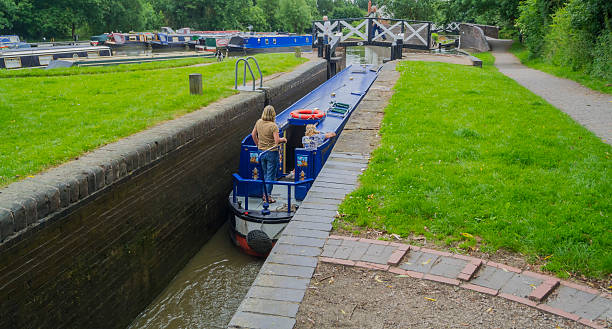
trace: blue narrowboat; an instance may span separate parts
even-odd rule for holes
[[[297,46],[303,50],[301,51],[312,51],[312,36],[310,35],[303,36],[295,35],[256,35],[254,36],[235,36],[230,39],[227,47],[229,52],[236,52],[249,54],[267,52],[293,52]]]
[[[176,34],[156,33],[155,36],[149,43],[153,49],[162,49],[183,48],[187,47],[191,39],[191,35]]]
[[[345,125],[353,112],[377,77],[380,68],[372,65],[353,65],[346,68],[276,116],[276,123],[279,128],[279,136],[287,138],[287,143],[279,145],[279,159],[277,180],[270,182],[264,180],[259,159],[262,153],[255,144],[250,134],[242,140],[238,173],[233,174],[233,189],[228,199],[231,210],[229,216],[231,237],[233,242],[248,254],[263,257],[267,255],[306,195],[310,187],[325,163]],[[305,137],[305,129],[307,124],[315,124],[318,131],[325,133],[334,132],[336,136],[326,139]],[[262,197],[265,192],[263,183],[275,185],[271,197],[278,202],[272,206]]]
[[[0,68],[5,69],[14,69],[32,67],[46,67],[53,60],[72,58],[96,58],[100,57],[111,56],[111,51],[109,47],[101,46],[58,46],[56,47],[37,47],[25,49],[12,49],[0,51]]]

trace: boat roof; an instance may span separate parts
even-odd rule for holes
[[[352,111],[355,106],[365,95],[376,78],[381,67],[377,65],[363,65],[353,64],[346,68],[286,109],[276,116],[276,122],[282,130],[287,126],[291,111],[302,109],[313,109],[317,108],[322,111],[328,110],[332,102],[337,102],[349,104]],[[336,132],[346,118],[335,117],[328,115],[325,119],[319,122],[316,126],[317,130],[324,132]]]
[[[40,47],[28,48],[14,49],[0,50],[0,57],[24,56],[33,55],[37,55],[52,54],[69,52],[82,51],[91,51],[108,50],[109,48],[105,46],[57,46],[53,47]]]

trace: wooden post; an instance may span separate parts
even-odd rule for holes
[[[195,95],[201,95],[203,94],[202,75],[200,74],[190,74],[189,76],[189,80],[190,94]]]

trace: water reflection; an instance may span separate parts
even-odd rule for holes
[[[382,64],[384,59],[389,59],[390,57],[391,51],[389,47],[363,46],[357,46],[353,47],[346,47],[346,65],[355,64],[371,64],[378,65]]]
[[[231,243],[227,232],[228,228],[226,223],[215,235],[190,261],[155,300],[135,319],[128,329],[153,328],[225,328],[232,317],[256,276],[263,262],[242,253]]]

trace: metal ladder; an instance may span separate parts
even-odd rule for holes
[[[241,58],[236,61],[235,68],[235,89],[238,90],[238,67],[240,62],[244,62],[244,66],[243,83],[243,90],[246,90],[247,67],[249,71],[253,81],[252,91],[256,91],[256,80],[248,60],[251,59],[255,64],[259,73],[260,79],[260,88],[263,87],[263,79],[259,64],[255,58],[251,56],[245,58]]]

